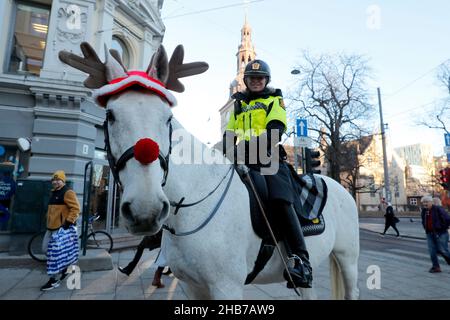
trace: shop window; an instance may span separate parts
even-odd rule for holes
[[[15,15],[15,21],[12,47],[9,68],[9,72],[16,73],[26,73],[39,75],[43,64],[44,54],[47,41],[48,27],[49,23],[50,9],[30,3],[24,4],[18,3]]]
[[[114,49],[118,51],[121,57],[123,63],[126,68],[129,69],[130,67],[130,54],[128,49],[124,42],[118,37],[113,35],[112,40],[112,49]]]

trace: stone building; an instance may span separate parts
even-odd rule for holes
[[[81,202],[83,196],[85,165],[92,160],[94,165],[94,196],[108,191],[108,186],[112,186],[104,151],[104,138],[102,126],[106,111],[91,100],[91,90],[83,86],[85,74],[62,63],[58,58],[58,51],[65,50],[81,55],[80,43],[84,41],[91,44],[104,62],[104,45],[119,51],[126,66],[130,69],[146,69],[151,56],[162,41],[165,29],[161,19],[162,0],[36,0],[30,1],[2,0],[0,4],[0,24],[3,31],[0,36],[0,147],[0,163],[8,161],[16,164],[14,175],[16,179],[48,181],[52,172],[58,169],[64,170]],[[31,142],[31,149],[21,151],[16,143],[19,137]],[[111,191],[106,199],[111,210],[115,197]]]

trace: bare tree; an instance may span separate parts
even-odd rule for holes
[[[450,120],[450,60],[446,61],[448,62],[442,64],[439,69],[437,74],[437,78],[439,82],[448,93],[449,95],[441,101],[436,104],[436,106],[427,119],[418,121],[419,124],[428,127],[428,128],[442,130],[447,133],[450,133],[450,126],[449,128]]]
[[[299,116],[306,116],[309,120],[309,130],[317,132],[321,140],[320,147],[329,165],[329,175],[337,181],[341,182],[341,167],[346,160],[343,156],[345,142],[358,138],[364,133],[369,133],[368,120],[371,116],[374,109],[369,102],[369,90],[367,84],[369,76],[369,69],[367,60],[363,56],[355,55],[323,55],[314,57],[305,51],[301,64],[296,68],[300,71],[299,78],[299,86],[297,92],[289,96],[294,102],[293,114],[295,118]]]

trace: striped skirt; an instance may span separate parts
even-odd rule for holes
[[[59,273],[66,268],[71,265],[77,262],[78,260],[79,249],[78,244],[78,236],[76,226],[72,226],[65,230],[61,227],[58,231],[52,234],[50,241],[49,239],[47,254],[47,274],[51,276]]]

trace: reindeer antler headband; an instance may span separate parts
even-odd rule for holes
[[[208,64],[204,62],[183,63],[184,55],[184,50],[182,45],[178,45],[174,51],[169,62],[169,74],[160,75],[161,71],[154,68],[156,59],[164,59],[167,64],[167,57],[164,47],[161,45],[152,57],[150,64],[146,72],[140,71],[127,71],[120,58],[119,52],[110,48],[109,53],[105,45],[106,61],[102,63],[95,51],[88,43],[82,42],[80,47],[84,57],[65,51],[59,51],[59,57],[61,61],[77,69],[89,74],[89,77],[84,81],[84,85],[88,88],[95,89],[94,96],[99,104],[105,106],[107,97],[135,84],[139,85],[156,92],[167,100],[172,107],[176,102],[175,98],[168,90],[183,92],[185,88],[178,78],[181,78],[203,73],[208,69]],[[158,81],[162,79],[166,81]]]

